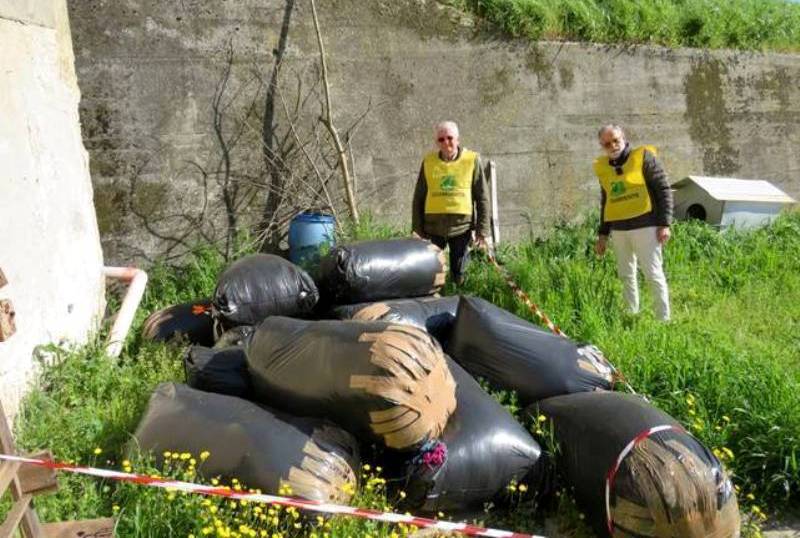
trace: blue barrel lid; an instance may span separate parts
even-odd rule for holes
[[[335,218],[331,215],[322,213],[312,212],[303,212],[294,217],[291,221],[308,222],[320,222],[331,223],[335,222]]]

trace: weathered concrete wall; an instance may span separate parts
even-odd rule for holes
[[[88,167],[88,157],[82,143],[78,110],[79,95],[74,67],[65,0],[14,0],[0,4],[0,106],[3,116],[0,126],[0,238],[0,266],[9,283],[0,289],[0,299],[10,299],[15,307],[17,332],[0,345],[0,398],[7,413],[13,415],[35,369],[35,347],[53,342],[84,341],[101,314],[104,303],[104,283],[101,272],[103,262],[96,220],[92,204],[92,188]]]
[[[353,138],[361,205],[388,221],[408,223],[411,193],[423,152],[432,145],[430,126],[438,119],[451,118],[461,123],[463,143],[497,162],[500,183],[501,222],[506,239],[539,233],[558,219],[572,219],[597,203],[598,191],[589,166],[597,150],[595,131],[602,122],[615,121],[627,126],[631,140],[657,145],[673,181],[689,173],[770,179],[793,196],[800,196],[800,57],[788,55],[548,43],[535,44],[501,39],[468,18],[430,0],[363,1],[327,0],[320,3],[321,19],[329,55],[336,116],[343,125],[361,113],[370,99],[375,106]],[[159,240],[143,231],[142,219],[115,217],[134,206],[157,221],[171,208],[201,204],[196,191],[183,176],[187,161],[212,150],[210,102],[222,68],[217,59],[230,38],[234,51],[237,88],[243,88],[251,62],[269,75],[288,3],[293,5],[283,76],[316,62],[316,45],[307,1],[212,2],[207,0],[166,3],[142,0],[89,0],[70,3],[79,79],[84,97],[81,109],[87,146],[91,152],[101,233],[109,255],[118,261],[157,251]],[[129,188],[130,175],[146,169],[144,194]],[[256,139],[252,154],[260,152]]]

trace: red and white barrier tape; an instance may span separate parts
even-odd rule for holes
[[[685,431],[678,426],[668,425],[661,425],[643,431],[627,444],[620,453],[615,463],[608,473],[606,478],[605,487],[605,500],[607,524],[610,535],[614,535],[614,527],[610,505],[610,495],[614,480],[619,469],[623,461],[635,446],[652,435],[666,430]]]
[[[322,513],[348,516],[397,524],[404,524],[424,528],[430,528],[448,532],[455,532],[470,536],[480,536],[500,538],[546,538],[541,536],[480,527],[464,523],[442,521],[402,514],[312,501],[299,498],[242,492],[223,487],[213,487],[187,482],[171,480],[142,475],[97,468],[73,465],[55,461],[0,454],[0,460],[11,461],[45,467],[56,470],[100,477],[117,481],[136,483],[141,485],[209,496],[216,496],[252,502],[291,506],[299,509]]]
[[[490,261],[501,274],[507,284],[515,294],[554,334],[567,338],[567,336],[558,326],[554,324],[535,302],[533,302],[529,295],[521,289],[513,279],[499,263],[492,252],[487,249],[487,254]]]

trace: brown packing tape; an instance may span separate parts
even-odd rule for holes
[[[446,272],[448,269],[448,259],[444,251],[445,250],[440,250],[437,256],[441,266],[441,272]]]
[[[687,446],[675,439],[666,440],[666,445],[654,438],[648,438],[637,445],[626,458],[620,470],[631,476],[628,480],[636,489],[632,496],[636,499],[643,498],[647,505],[641,506],[632,499],[622,498],[619,492],[611,507],[615,529],[614,536],[640,536],[694,538],[706,537],[723,538],[738,536],[740,523],[739,514],[735,496],[731,496],[722,509],[717,509],[717,491],[716,480],[709,466]],[[619,484],[621,478],[618,474],[615,483]]]
[[[605,379],[608,383],[612,383],[614,378],[614,368],[604,355],[598,350],[587,349],[594,346],[585,346],[578,349],[579,355],[577,361],[579,368],[592,373],[598,377]],[[603,370],[598,369],[599,365]]]
[[[449,417],[455,409],[455,382],[447,366],[443,352],[424,331],[409,326],[391,325],[381,333],[364,333],[359,341],[372,342],[370,362],[384,370],[390,375],[381,376],[359,375],[351,376],[350,387],[378,396],[396,405],[389,408],[370,412],[371,427],[374,433],[382,436],[387,447],[400,449],[413,446],[429,438],[438,437],[443,431]]]
[[[589,361],[582,357],[578,357],[577,361],[579,368],[594,374],[598,374],[598,372],[594,365]]]
[[[352,317],[353,320],[370,321],[379,320],[390,311],[390,307],[384,303],[373,303],[358,310]]]
[[[144,335],[154,336],[156,332],[156,327],[161,325],[175,317],[174,313],[170,312],[160,311],[153,314],[147,319],[142,331]]]
[[[344,486],[349,483],[354,486],[357,482],[356,470],[358,466],[357,447],[352,444],[352,439],[336,428],[326,427],[313,430],[311,438],[302,449],[305,456],[298,467],[292,467],[286,480],[281,479],[281,486],[286,485],[291,488],[292,494],[311,500],[348,504],[352,496]],[[349,460],[341,455],[341,452],[353,454],[353,458]],[[328,451],[338,448],[337,452]]]

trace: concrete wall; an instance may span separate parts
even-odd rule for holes
[[[82,143],[78,111],[79,94],[75,74],[65,0],[12,0],[0,4],[0,105],[3,115],[0,127],[0,266],[9,283],[0,289],[0,299],[11,299],[16,311],[16,333],[0,345],[0,398],[8,415],[14,415],[35,367],[34,355],[36,346],[53,342],[84,341],[100,315],[104,304],[104,283],[101,272],[103,262],[96,220],[92,204],[92,188],[88,167],[88,157]]]
[[[430,127],[437,120],[450,117],[461,123],[463,143],[498,162],[502,232],[507,239],[540,233],[557,220],[572,219],[597,203],[598,189],[589,166],[597,150],[595,131],[602,122],[615,121],[627,126],[632,141],[656,145],[672,179],[698,174],[769,179],[791,195],[800,196],[800,57],[790,55],[549,43],[534,44],[505,39],[468,17],[431,0],[362,1],[328,0],[319,3],[329,57],[336,116],[342,126],[357,116],[371,99],[374,108],[353,138],[361,205],[388,221],[407,224],[413,186],[423,152],[432,146]],[[158,252],[160,240],[144,230],[146,219],[132,217],[131,207],[159,222],[175,208],[201,204],[195,181],[185,178],[186,161],[213,153],[210,103],[223,66],[218,60],[229,39],[234,51],[233,86],[246,94],[248,73],[255,67],[268,78],[288,6],[293,4],[282,74],[289,88],[291,74],[315,63],[316,49],[308,2],[301,0],[155,2],[144,0],[87,0],[70,3],[79,80],[84,96],[80,110],[91,155],[101,233],[107,255],[119,262]],[[130,178],[137,173],[144,178],[145,191],[130,190]],[[255,139],[252,154],[261,151]]]

